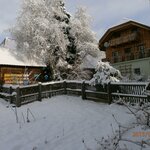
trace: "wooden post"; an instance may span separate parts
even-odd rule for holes
[[[40,81],[38,84],[38,101],[42,101],[42,94],[41,96],[42,90],[42,85]]]
[[[51,92],[52,90],[51,83],[49,86],[49,98],[53,97],[52,96]]]
[[[147,94],[147,99],[149,103],[150,101],[150,82],[146,88]]]
[[[16,106],[18,107],[22,106],[21,105],[20,92],[20,88],[18,86],[16,89]]]
[[[82,92],[82,98],[83,100],[86,99],[86,94],[85,89],[86,91],[85,85],[85,81],[83,81],[82,85],[82,89],[81,94]]]
[[[148,93],[147,98],[148,102],[150,102],[150,93]]]
[[[112,85],[111,87],[111,82],[109,82],[107,86],[108,99],[108,103],[111,104],[112,100],[111,89]]]
[[[64,94],[67,94],[67,85],[66,81],[63,82],[64,90]]]
[[[10,96],[9,99],[11,105],[13,100],[12,93],[13,90],[11,85],[9,91]]]

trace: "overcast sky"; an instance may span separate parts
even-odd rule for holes
[[[91,27],[93,31],[97,32],[97,38],[100,39],[100,38],[105,32],[110,27],[115,25],[132,19],[139,22],[150,26],[150,1],[148,0],[66,0],[66,7],[67,11],[73,14],[78,6],[85,6],[87,9],[88,14],[92,17]],[[20,7],[21,0],[0,0],[0,42],[6,36],[8,36],[6,29],[7,29],[15,24],[16,18],[19,11]]]

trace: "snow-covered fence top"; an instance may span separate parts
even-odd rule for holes
[[[82,99],[88,99],[101,102],[110,103],[114,100],[122,98],[123,100],[128,101],[132,103],[140,102],[141,100],[145,102],[149,101],[148,100],[148,96],[144,92],[149,89],[148,83],[119,83],[110,83],[104,87],[100,85],[92,86],[90,85],[88,81],[65,81],[51,82],[35,84],[36,85],[10,87],[6,86],[4,88],[3,94],[5,90],[5,92],[10,95],[8,99],[8,95],[6,96],[8,101],[9,100],[11,101],[10,102],[14,103],[18,106],[20,106],[27,103],[35,101],[40,101],[44,98],[51,97],[56,95],[60,95],[64,94],[71,95],[82,96]]]

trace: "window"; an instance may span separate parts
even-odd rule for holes
[[[112,52],[112,57],[114,58],[118,57],[118,51],[114,51],[116,52]]]
[[[115,63],[119,61],[119,55],[118,51],[114,51],[116,52],[112,52],[113,63],[114,62]]]
[[[144,44],[140,45],[138,47],[139,54],[139,58],[144,58],[145,54],[145,48]]]
[[[126,61],[131,60],[131,48],[127,47],[129,48],[125,48],[124,51],[125,55],[124,56]]]
[[[117,38],[121,36],[120,32],[114,32],[113,35],[114,38]]]
[[[138,32],[138,28],[134,27],[136,28],[132,28],[131,31],[133,33]]]
[[[142,44],[138,46],[139,51],[144,51],[145,47],[144,44]]]
[[[141,68],[135,68],[134,71],[135,74],[140,75],[141,74],[140,69]]]
[[[127,54],[131,53],[131,48],[125,48],[124,50],[125,54]]]

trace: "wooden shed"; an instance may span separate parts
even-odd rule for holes
[[[1,46],[0,51],[0,76],[1,80],[3,80],[5,84],[30,84],[35,83],[42,80],[42,75],[43,69],[47,66],[43,64],[39,64],[35,62],[27,60],[27,59],[23,61],[24,60],[19,60],[19,57],[18,59],[13,55],[12,50],[6,48],[2,48]]]

